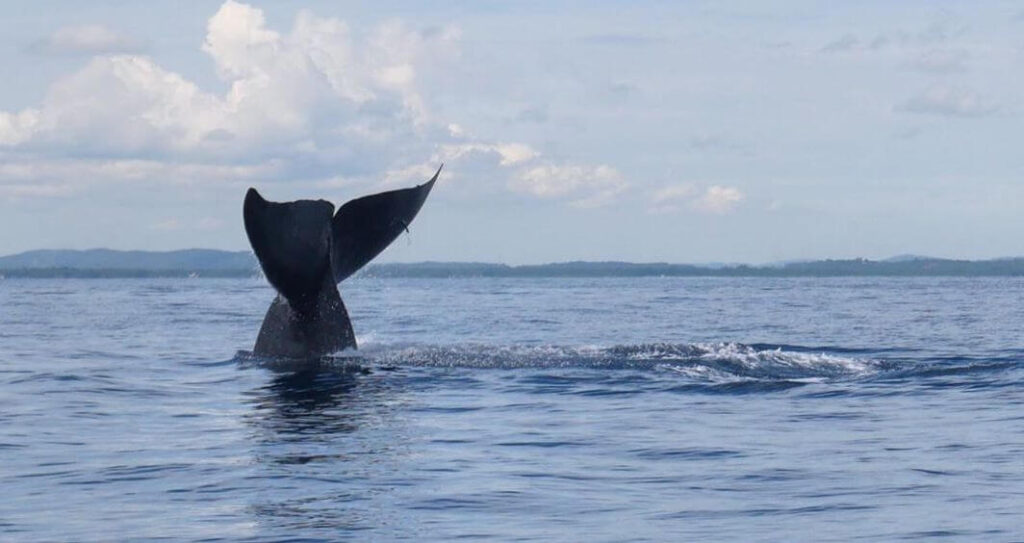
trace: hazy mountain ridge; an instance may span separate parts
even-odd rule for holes
[[[258,266],[254,255],[249,251],[234,252],[209,249],[189,249],[170,251],[123,251],[107,249],[90,249],[88,250],[36,250],[0,257],[0,270],[33,270],[46,269],[109,270],[113,269],[147,271],[161,271],[168,270],[197,272],[221,270],[257,270]]]
[[[902,256],[883,260],[856,259],[803,261],[762,265],[707,265],[608,261],[598,262],[575,261],[534,265],[517,265],[470,262],[433,262],[372,264],[358,274],[363,277],[392,278],[515,277],[629,277],[662,276],[774,277],[801,276],[823,277],[834,276],[1024,276],[1024,257],[1005,258],[977,261]],[[190,249],[164,252],[150,251],[121,251],[106,249],[86,250],[38,250],[0,257],[0,275],[7,277],[214,277],[242,277],[258,275],[260,271],[254,255],[248,251],[226,251],[207,249]]]

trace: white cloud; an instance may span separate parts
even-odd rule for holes
[[[114,183],[178,184],[183,185],[233,181],[238,182],[252,182],[272,180],[281,175],[282,163],[273,160],[252,164],[225,164],[134,159],[66,158],[44,160],[10,157],[0,163],[0,197],[9,198],[38,197],[60,197],[72,195],[93,188]]]
[[[497,151],[501,157],[500,164],[504,166],[511,166],[532,160],[540,155],[539,153],[528,145],[521,143],[506,143],[497,145]]]
[[[430,178],[440,165],[440,160],[429,160],[429,161],[388,170],[385,174],[381,186],[388,187],[402,185],[412,182],[419,183]],[[446,172],[446,183],[450,175],[451,167],[448,167],[449,172]]]
[[[57,30],[51,35],[32,44],[29,48],[32,52],[45,54],[66,55],[82,54],[86,55],[137,52],[145,48],[143,42],[130,36],[119,33],[104,26],[95,24],[88,24],[63,27]]]
[[[441,161],[451,161],[470,153],[493,153],[497,155],[501,166],[513,166],[531,160],[539,156],[538,152],[526,144],[520,143],[461,143],[459,144],[449,144],[442,146],[441,151],[438,157]]]
[[[688,184],[680,185],[665,187],[655,192],[652,198],[653,204],[662,204],[674,202],[691,197],[694,193],[694,188]]]
[[[732,187],[726,187],[714,185],[708,188],[705,193],[693,202],[694,208],[708,213],[723,214],[732,211],[735,207],[744,197],[741,191]]]
[[[16,145],[28,140],[31,137],[39,122],[39,112],[34,109],[27,109],[15,114],[0,111],[0,145]]]
[[[9,183],[0,183],[0,197],[10,200],[18,200],[23,198],[38,197],[45,197],[49,198],[70,196],[74,191],[74,188],[68,183],[41,184],[33,182]]]
[[[732,211],[735,207],[744,197],[741,191],[735,188],[712,185],[700,193],[692,184],[678,184],[664,187],[655,191],[651,194],[648,212],[654,214],[672,213],[680,211],[685,207],[706,213],[723,214]]]
[[[553,198],[568,199],[572,205],[579,207],[595,207],[611,203],[614,197],[626,189],[628,184],[616,169],[606,165],[592,166],[547,164],[524,169],[511,179],[509,187],[513,190],[542,198]]]
[[[224,127],[225,109],[217,98],[199,90],[197,86],[174,73],[162,69],[147,57],[124,55],[95,57],[79,71],[58,81],[50,88],[31,131],[31,140],[71,154],[78,151],[116,156],[137,156],[158,151],[178,151],[196,148],[208,133]]]
[[[428,124],[429,117],[415,86],[419,66],[452,49],[458,34],[455,30],[419,31],[394,22],[378,26],[363,40],[354,39],[343,22],[301,11],[288,35],[268,29],[261,10],[229,0],[210,18],[203,47],[229,87],[223,95],[208,92],[143,55],[97,56],[78,71],[53,83],[41,105],[18,112],[0,112],[0,145],[30,152],[43,148],[47,154],[80,155],[147,159],[169,155],[202,161],[213,158],[246,161],[256,157],[294,158],[297,169],[320,163],[323,172],[301,171],[301,175],[338,175],[336,169],[372,170],[409,154],[429,153],[436,135],[449,138],[444,125]]]
[[[177,178],[184,182],[194,182],[198,180],[242,179],[257,179],[272,176],[279,171],[279,163],[272,161],[249,165],[219,164],[181,162],[169,163],[157,160],[129,159],[61,159],[43,162],[11,160],[0,163],[0,180],[18,180],[25,181],[42,178],[102,178],[112,180],[123,180],[161,178],[163,180]]]
[[[463,142],[440,145],[427,161],[388,169],[381,186],[396,186],[412,182],[419,183],[431,177],[441,164],[445,164],[445,182],[448,183],[467,174],[479,177],[493,178],[501,167],[508,168],[534,160],[540,153],[527,144],[514,142],[506,143]]]
[[[355,34],[344,21],[300,11],[288,33],[271,29],[261,9],[228,0],[209,19],[201,46],[228,87],[222,94],[209,91],[141,54],[96,55],[78,70],[52,83],[40,105],[15,112],[0,112],[0,159],[8,160],[0,172],[0,195],[62,194],[109,182],[183,182],[280,180],[305,182],[320,188],[365,183],[385,172],[383,185],[425,181],[443,161],[447,166],[445,180],[472,180],[482,190],[509,189],[543,198],[562,197],[573,205],[590,206],[604,204],[627,186],[613,167],[537,162],[541,153],[528,143],[473,138],[458,123],[434,117],[417,87],[421,74],[458,55],[459,30],[451,26],[417,30],[400,21],[391,21]],[[98,52],[104,42],[114,51],[112,34],[93,29],[75,34],[83,50],[90,43]]]
[[[692,198],[696,191],[692,185],[688,184],[677,185],[664,187],[654,192],[651,197],[651,205],[648,209],[648,212],[656,214],[669,213],[677,211],[688,201]]]
[[[975,91],[962,87],[943,85],[936,85],[915,96],[898,106],[899,110],[913,113],[957,117],[979,117],[991,114],[998,110],[997,105],[983,97]]]
[[[209,20],[207,26],[207,35],[202,49],[213,58],[224,79],[240,79],[257,74],[265,74],[280,58],[281,35],[265,27],[265,19],[262,11],[231,0],[227,0]]]

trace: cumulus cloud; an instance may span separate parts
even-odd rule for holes
[[[435,152],[425,161],[393,168],[386,171],[381,187],[396,186],[421,181],[432,176],[440,164],[446,164],[446,183],[469,177],[483,178],[487,179],[510,174],[510,168],[533,162],[541,153],[526,144],[513,142],[501,143],[487,143],[475,141],[462,141],[438,145]]]
[[[744,198],[742,192],[735,188],[731,187],[724,187],[715,185],[708,188],[703,195],[694,201],[694,207],[699,210],[711,213],[722,214],[729,212]]]
[[[673,213],[687,208],[702,212],[716,214],[723,214],[732,211],[735,207],[744,197],[741,191],[737,188],[712,185],[701,192],[691,184],[678,184],[664,187],[655,191],[651,194],[648,212],[654,214]]]
[[[0,145],[17,145],[29,139],[39,122],[39,114],[38,110],[32,109],[27,109],[17,113],[0,112]]]
[[[438,159],[443,162],[453,160],[470,153],[493,153],[499,157],[499,164],[503,166],[511,166],[532,160],[540,154],[527,144],[519,143],[483,143],[475,142],[469,143],[449,144],[442,146]]]
[[[616,196],[629,186],[619,171],[607,165],[594,166],[545,164],[524,169],[510,180],[509,187],[515,191],[547,199],[566,199],[575,207],[598,207],[612,202]]]
[[[301,11],[288,35],[267,28],[261,10],[229,0],[210,18],[203,47],[229,87],[224,95],[208,92],[143,55],[98,55],[78,71],[53,83],[41,105],[18,112],[0,112],[0,145],[80,156],[106,156],[117,159],[171,156],[198,161],[211,161],[287,158],[298,164],[374,170],[403,153],[427,151],[435,131],[448,137],[444,129],[431,125],[415,86],[417,72],[434,55],[441,55],[458,36],[455,31],[425,32],[390,23],[373,28],[362,41],[353,38],[344,22]]]
[[[64,55],[90,55],[114,53],[134,53],[145,49],[145,45],[142,41],[127,35],[119,33],[104,26],[95,24],[62,27],[49,36],[33,43],[29,47],[30,51],[41,54]]]
[[[897,109],[912,113],[944,116],[951,117],[979,117],[991,114],[998,110],[997,105],[985,98],[975,91],[962,87],[943,85],[938,85],[930,88],[899,105]]]
[[[384,185],[426,180],[442,161],[447,165],[445,180],[474,176],[495,186],[545,198],[555,194],[576,205],[599,205],[625,188],[621,175],[609,166],[561,164],[551,158],[539,163],[540,152],[526,143],[475,138],[453,120],[436,118],[419,90],[421,75],[458,56],[459,31],[455,26],[415,29],[400,21],[390,21],[354,33],[344,21],[300,11],[288,32],[270,28],[260,8],[228,0],[209,18],[201,48],[213,63],[227,90],[213,93],[141,54],[123,54],[130,41],[100,27],[76,27],[59,31],[48,41],[65,48],[98,53],[79,69],[53,82],[40,104],[18,111],[0,111],[0,195],[60,195],[113,180],[187,182],[292,180],[319,186],[341,186],[384,178]]]

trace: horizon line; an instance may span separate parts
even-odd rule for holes
[[[515,267],[544,266],[577,263],[594,264],[609,263],[643,265],[661,265],[707,267],[768,267],[821,262],[853,262],[858,261],[884,263],[897,263],[903,261],[928,260],[959,262],[988,262],[1024,259],[1024,255],[971,258],[936,256],[910,253],[901,253],[892,256],[876,258],[859,256],[841,257],[787,258],[757,263],[737,261],[670,262],[666,260],[654,261],[603,259],[590,260],[577,258],[568,260],[527,263],[512,263],[497,261],[471,260],[429,260],[407,261],[382,261],[372,263],[378,265],[456,264],[497,265]],[[49,248],[29,249],[18,252],[0,255],[0,260],[37,252],[58,252],[81,253],[100,251],[119,253],[131,253],[166,254],[193,251],[208,251],[233,254],[244,254],[254,255],[251,249],[236,250],[201,247],[191,247],[161,250],[145,249],[115,249],[107,247],[92,247],[87,249]]]

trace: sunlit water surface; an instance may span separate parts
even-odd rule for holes
[[[341,285],[362,349],[323,361],[318,369],[300,372],[270,367],[248,354],[273,291],[260,280],[1,280],[0,286],[0,540],[97,541],[151,539],[225,541],[304,540],[394,540],[642,541],[699,540],[768,541],[1023,540],[1024,524],[1024,279],[735,279],[651,278],[647,279],[556,279],[354,280]]]

